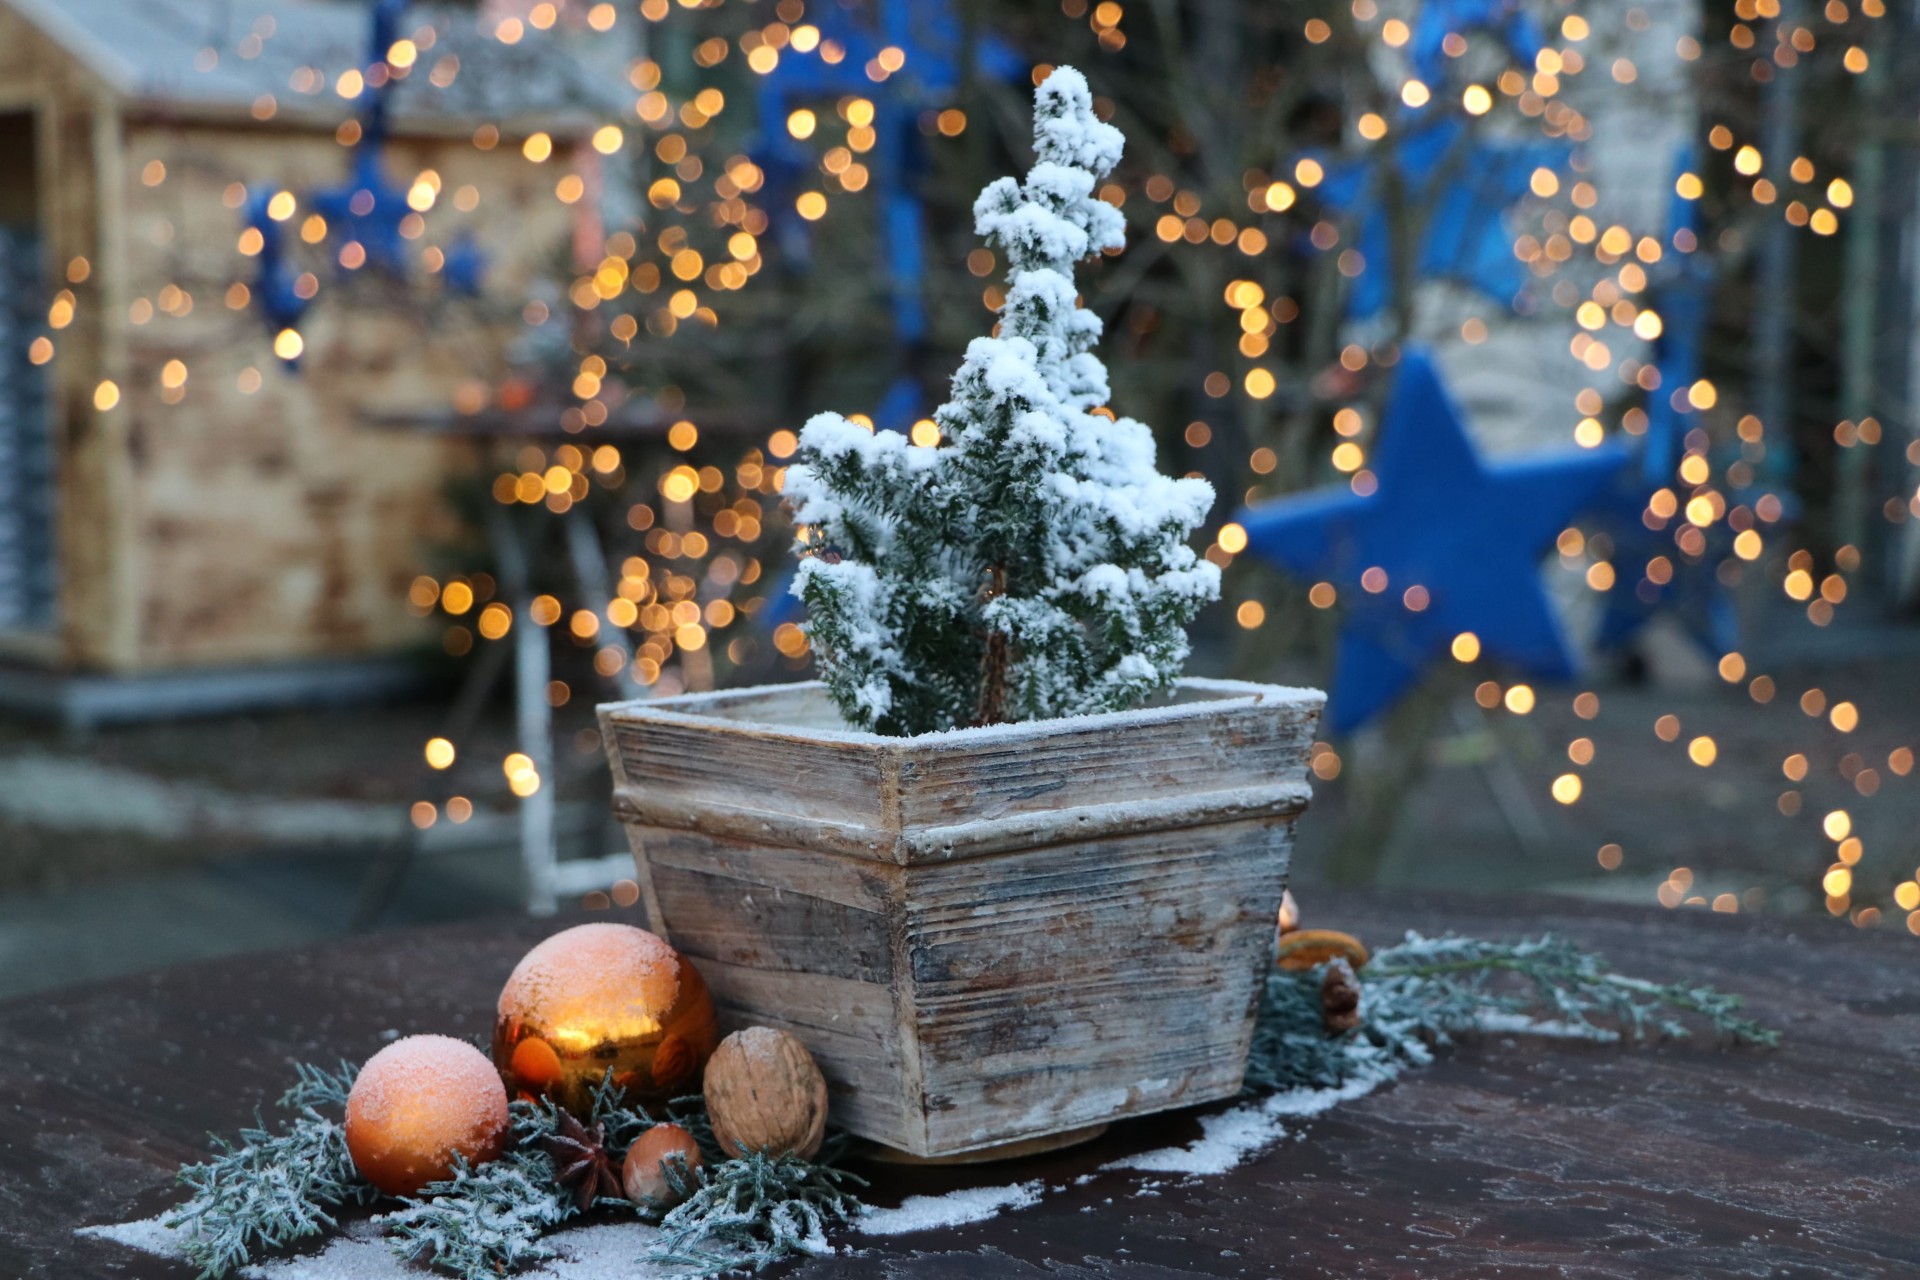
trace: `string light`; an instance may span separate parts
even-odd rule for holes
[[[593,323],[622,343],[672,337],[725,311],[721,296],[733,293],[760,271],[769,215],[752,202],[764,179],[744,156],[723,159],[687,142],[727,108],[720,90],[681,88],[676,77],[663,77],[657,63],[641,58],[632,69],[631,113],[621,122],[604,122],[587,137],[594,152],[612,156],[624,148],[629,128],[636,131],[636,155],[655,167],[646,193],[654,238],[669,229],[683,229],[683,238],[672,245],[647,243],[588,266],[566,296],[554,300],[554,311],[564,319],[572,302],[592,300]],[[694,450],[715,444],[687,420],[667,430],[667,446],[686,459],[660,475],[657,497],[630,504],[628,527],[651,541],[635,572],[624,570],[610,600],[540,603],[520,622],[559,627],[559,638],[603,638],[608,628],[638,628],[630,667],[637,679],[655,681],[682,652],[704,652],[721,643],[721,633],[745,612],[725,598],[705,599],[706,584],[680,569],[702,572],[684,553],[688,546],[721,539],[720,528],[759,530],[767,508],[777,501],[780,465],[796,451],[791,431],[774,432],[763,449],[745,450],[723,479],[738,479],[736,491],[757,496],[751,518],[730,499],[711,515],[702,507],[698,527],[669,527],[664,514],[716,495]],[[1561,176],[1543,168],[1529,185],[1539,199],[1568,202],[1553,209],[1559,221],[1532,227],[1530,267],[1555,284],[1581,265],[1598,265],[1613,273],[1602,291],[1583,283],[1565,304],[1587,341],[1570,354],[1593,372],[1614,371],[1633,395],[1678,397],[1681,405],[1703,413],[1739,396],[1731,387],[1725,397],[1704,378],[1676,388],[1637,380],[1647,370],[1644,346],[1665,336],[1669,318],[1645,306],[1649,267],[1675,252],[1693,252],[1676,239],[1661,240],[1593,216],[1598,196],[1585,180],[1564,191]],[[1159,244],[1181,253],[1235,252],[1236,269],[1255,276],[1264,270],[1271,248],[1304,236],[1323,249],[1340,249],[1339,269],[1381,270],[1385,264],[1364,261],[1355,245],[1339,243],[1342,227],[1310,221],[1317,207],[1307,198],[1310,218],[1290,219],[1304,195],[1327,179],[1322,160],[1302,156],[1277,174],[1260,173],[1246,186],[1244,212],[1238,190],[1223,218],[1218,191],[1179,191],[1177,175],[1153,175],[1141,185],[1116,189],[1114,200],[1132,220],[1142,206],[1142,193],[1153,203],[1145,222]],[[821,221],[840,206],[857,207],[855,195],[871,183],[875,114],[872,100],[857,96],[841,103],[813,102],[786,115],[787,134],[797,141],[819,141],[821,166],[813,181],[823,190],[803,190],[794,198],[793,212],[808,223]],[[1777,513],[1763,518],[1757,498],[1740,499],[1724,463],[1708,461],[1704,447],[1681,463],[1690,470],[1696,457],[1705,474],[1671,477],[1665,531],[1677,537],[1688,530],[1714,534],[1728,564],[1752,570],[1785,535]],[[1459,107],[1473,118],[1494,112],[1532,119],[1554,136],[1576,137],[1584,122],[1554,98],[1563,79],[1607,69],[1617,83],[1635,83],[1641,71],[1629,58],[1585,60],[1576,48],[1543,49],[1531,68],[1513,68],[1490,84],[1467,84],[1460,91]],[[1710,148],[1731,154],[1733,171],[1754,181],[1752,195],[1815,236],[1835,236],[1856,195],[1848,180],[1791,164],[1794,187],[1785,183],[1756,146],[1739,143],[1726,125],[1714,124],[1707,137]],[[537,465],[502,468],[492,484],[493,497],[518,504],[550,505],[556,500],[573,501],[607,477],[627,478],[620,450],[584,441],[568,461],[549,448]],[[836,65],[846,54],[815,27],[798,21],[803,12],[794,4],[792,12],[745,33],[754,39],[689,41],[692,66],[704,70],[741,56],[752,73],[767,75],[785,58],[818,57],[824,65]],[[1300,311],[1292,298],[1267,299],[1261,279],[1247,279],[1239,295],[1226,298],[1240,354],[1247,361],[1274,360],[1289,348],[1284,328]],[[1388,115],[1394,95],[1410,111],[1424,108],[1459,81],[1403,78],[1404,72],[1385,84],[1386,105],[1348,118],[1360,140],[1377,143],[1403,127],[1404,115]],[[386,50],[385,67],[345,71],[330,80],[316,72],[312,87],[294,92],[331,93],[348,100],[360,98],[385,75],[435,64],[437,54],[410,37],[397,41]],[[471,583],[435,588],[427,607],[461,619],[485,642],[506,636],[516,619],[507,605],[472,594]],[[1808,609],[1844,607],[1847,579],[1809,561],[1793,564],[1778,581],[1785,596]],[[594,413],[604,418],[617,392],[625,391],[621,371],[570,369],[567,383],[577,393],[573,420],[584,427]],[[1266,364],[1242,364],[1217,373],[1203,384],[1208,396],[1268,400],[1279,393],[1280,379]],[[1369,444],[1359,415],[1343,409],[1330,451],[1312,455],[1363,485]],[[1583,545],[1565,565],[1594,590],[1612,590],[1620,578],[1628,588],[1642,577],[1644,566]],[[471,213],[482,203],[479,188],[465,185],[450,195],[421,176],[407,189],[407,205],[418,214]],[[1758,713],[1774,696],[1773,682],[1738,653],[1721,655],[1716,670],[1728,685],[1746,685]],[[493,38],[512,45],[559,24],[560,6],[542,2],[518,17],[492,23]],[[1597,406],[1572,421],[1575,440],[1586,448],[1603,444],[1608,430],[1633,431],[1616,409]],[[1109,2],[1079,7],[1104,48],[1122,47],[1123,6]],[[1821,702],[1820,720],[1806,728],[1845,734],[1858,732],[1859,710],[1853,701]],[[928,135],[953,138],[977,128],[957,106],[928,112]],[[908,68],[909,51],[891,46],[878,52],[864,70],[876,85]],[[1232,450],[1256,477],[1272,476],[1280,465],[1275,449],[1236,444]],[[1857,44],[1831,49],[1823,28],[1820,56],[1838,58],[1850,73],[1866,71],[1867,53]],[[1493,703],[1520,715],[1532,711],[1534,692],[1527,685],[1495,690]],[[772,646],[787,659],[804,657],[805,634],[788,625],[771,631]],[[611,30],[623,16],[615,5],[603,3],[583,7],[585,25],[598,33]],[[162,392],[179,392],[189,384],[186,361],[171,359],[161,365],[156,379]],[[144,185],[170,192],[183,181],[156,158],[138,171]],[[1249,631],[1268,623],[1268,606],[1249,598],[1233,608],[1234,622]],[[220,297],[235,311],[253,304],[252,291],[244,284],[224,282],[199,298]],[[290,360],[308,353],[301,332],[289,326],[273,334],[275,354]],[[534,794],[542,784],[530,761],[504,772],[515,795]],[[557,154],[552,137],[539,133],[523,140],[520,153],[529,162],[546,163]],[[550,192],[564,204],[586,199],[587,187],[577,174],[555,177]],[[1593,33],[1586,17],[1568,13],[1557,24],[1567,46],[1583,44]],[[1704,768],[1714,764],[1719,753],[1713,738],[1695,733],[1686,742],[1688,757]],[[1408,23],[1394,17],[1379,25],[1378,36],[1387,48],[1404,49],[1411,40]],[[325,219],[309,211],[296,225],[302,242],[319,245],[329,236]],[[1581,775],[1567,772],[1552,782],[1555,800],[1570,805],[1582,796]],[[1890,899],[1905,912],[1920,911],[1920,881],[1901,880]],[[1699,173],[1687,172],[1675,179],[1673,191],[1683,200],[1701,200],[1707,185]],[[1460,664],[1479,661],[1480,642],[1471,632],[1455,636],[1449,650]],[[1691,873],[1682,868],[1662,884],[1662,901],[1671,888],[1677,904],[1694,897]],[[1229,417],[1220,417],[1193,449],[1240,439]],[[50,309],[47,328],[54,333],[72,324],[80,302],[72,297]],[[640,20],[658,24],[674,17],[676,9],[664,0],[646,0],[637,7]],[[301,213],[291,192],[279,192],[267,211],[275,222],[287,222]],[[1393,583],[1387,599],[1413,611],[1425,592],[1417,584]],[[95,387],[93,401],[102,413],[117,406],[122,394],[119,384],[107,379]],[[1298,30],[1311,45],[1325,45],[1335,34],[1330,23],[1314,17]],[[939,447],[938,428],[925,418],[908,429],[915,447]],[[1339,598],[1332,583],[1316,583],[1308,591],[1308,604],[1317,609],[1331,609]],[[1885,775],[1904,778],[1912,769],[1912,751],[1899,747],[1885,761]],[[1828,899],[1852,896],[1856,881],[1822,872]],[[41,334],[28,347],[29,360],[45,364],[56,357],[52,338]],[[1244,548],[1244,535],[1225,525],[1214,544],[1229,556]],[[1485,342],[1488,323],[1473,316],[1458,325],[1463,341]],[[1315,755],[1315,776],[1339,776],[1339,757],[1330,750]],[[196,389],[205,377],[236,377],[232,366],[209,366],[195,356]],[[335,255],[344,267],[364,264],[366,247],[348,242]],[[239,372],[235,383],[245,395],[261,389],[261,372],[251,366]],[[1598,855],[1601,868],[1612,872],[1624,862],[1620,845],[1607,844]],[[1569,761],[1582,768],[1591,760],[1591,739],[1581,738],[1569,747]],[[1573,701],[1576,715],[1589,720],[1598,714],[1598,698],[1585,692]],[[473,135],[476,151],[491,150],[500,140],[497,128],[487,125]],[[450,821],[465,821],[472,802],[457,797],[445,803],[444,814]],[[656,149],[668,133],[681,134],[682,147],[671,159]],[[159,323],[177,312],[155,297],[145,313]],[[1736,910],[1742,899],[1720,893],[1710,899],[1713,910]],[[1373,3],[1354,4],[1355,21],[1365,23],[1378,18]],[[1808,805],[1817,803],[1803,754],[1800,778],[1788,780],[1807,785]],[[85,282],[91,266],[67,266],[69,283]],[[498,405],[499,388],[482,387],[480,406]],[[242,253],[259,254],[258,231],[238,244]],[[1678,51],[1682,59],[1699,56],[1697,45],[1683,39]],[[1681,566],[1689,555],[1677,544],[1664,559]],[[452,764],[452,743],[437,738],[428,744],[429,760],[443,742]],[[1447,56],[1459,57],[1467,42],[1448,40]],[[1877,0],[1869,0],[1860,12],[1876,18]],[[1757,433],[1751,442],[1742,428],[1741,445],[1762,447]],[[730,573],[744,573],[745,557],[736,557]],[[1864,443],[1861,426],[1854,423],[1850,440]],[[691,616],[673,611],[681,603],[696,605]],[[1789,36],[1783,48],[1809,55]],[[1340,370],[1359,373],[1343,353]],[[1855,783],[1870,772],[1864,765],[1850,776]],[[436,821],[440,812],[429,803],[423,811]],[[432,85],[445,88],[437,65]],[[1680,742],[1677,716],[1673,733],[1668,742]],[[691,585],[668,589],[675,577]],[[426,238],[440,239],[438,222]]]

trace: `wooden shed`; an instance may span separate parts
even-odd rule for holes
[[[368,415],[440,410],[499,376],[525,304],[565,256],[591,201],[561,202],[556,184],[592,151],[576,144],[607,109],[607,92],[552,40],[505,45],[471,9],[405,11],[408,67],[368,66],[369,6],[332,0],[0,0],[0,704],[41,707],[80,721],[309,696],[391,679],[397,654],[422,638],[405,605],[407,584],[459,529],[448,512],[448,481],[470,462],[457,445],[368,428]],[[298,327],[305,346],[296,368],[278,360],[242,238],[241,188],[307,193],[347,184],[369,73],[392,77],[381,169],[402,192],[427,179],[436,198],[410,232],[404,276],[335,270],[337,238],[302,244],[311,214],[303,204],[284,224],[285,240],[320,287]],[[452,302],[435,254],[471,236],[488,266],[479,300]],[[537,131],[553,138],[553,155],[536,164],[521,143]]]

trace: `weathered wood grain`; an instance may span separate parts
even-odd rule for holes
[[[894,1132],[916,1123],[917,1103],[898,1083],[914,1075],[912,1046],[902,1042],[893,991],[887,986],[811,973],[765,970],[694,957],[706,977],[727,1031],[758,1024],[792,1032],[809,1047],[829,1084],[834,1124],[853,1132]]]
[[[1271,936],[1290,851],[1290,823],[1250,822],[1048,846],[1003,857],[907,869],[906,931],[913,998],[912,1027],[923,1057],[925,1135],[915,1144],[934,1154],[957,1152],[1230,1096],[1240,1088],[1261,976],[1271,962]]]
[[[1291,847],[1292,822],[1307,804],[1306,757],[1322,698],[1312,691],[1190,680],[1169,704],[1131,713],[895,739],[819,727],[828,703],[815,683],[601,708],[615,781],[615,809],[630,834],[651,924],[705,968],[728,1017],[785,1026],[818,1050],[840,1122],[858,1135],[922,1156],[951,1155],[1229,1095],[1238,1089]]]

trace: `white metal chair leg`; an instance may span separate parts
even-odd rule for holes
[[[487,527],[503,587],[514,612],[512,632],[514,646],[516,730],[520,749],[531,761],[540,785],[533,793],[520,799],[521,847],[528,911],[537,916],[556,911],[557,845],[555,831],[555,779],[553,769],[551,709],[546,697],[551,670],[548,633],[532,619],[530,569],[527,550],[511,515],[494,503],[487,506]]]

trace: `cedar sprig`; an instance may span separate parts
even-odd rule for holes
[[[1432,1060],[1433,1049],[1503,1016],[1555,1022],[1563,1032],[1603,1040],[1690,1036],[1685,1017],[1694,1016],[1738,1044],[1777,1045],[1779,1033],[1741,1015],[1739,998],[1702,985],[1661,984],[1613,973],[1603,958],[1552,935],[1507,944],[1454,936],[1427,938],[1411,931],[1403,943],[1380,951],[1361,972],[1360,1025],[1347,1035],[1329,1035],[1322,1024],[1320,995],[1323,967],[1304,972],[1275,971],[1268,977],[1246,1077],[1249,1089],[1333,1088],[1365,1075],[1388,1076]]]
[[[551,1159],[536,1149],[522,1147],[476,1168],[461,1158],[450,1178],[428,1185],[403,1208],[381,1219],[395,1254],[404,1259],[425,1261],[464,1280],[489,1280],[528,1263],[554,1256],[542,1237],[578,1212],[573,1197],[557,1184]]]
[[[256,1113],[256,1126],[242,1130],[237,1144],[215,1136],[210,1160],[182,1168],[177,1179],[193,1193],[188,1200],[165,1218],[165,1225],[184,1233],[183,1252],[205,1280],[216,1280],[252,1260],[260,1250],[281,1248],[337,1226],[331,1211],[344,1203],[368,1203],[378,1194],[357,1172],[347,1148],[342,1123],[320,1107],[343,1107],[357,1069],[344,1061],[336,1071],[298,1063],[296,1082],[278,1102],[295,1115],[270,1130]]]
[[[825,1232],[857,1217],[865,1207],[851,1188],[867,1186],[866,1181],[834,1164],[844,1151],[845,1139],[836,1137],[812,1160],[754,1152],[707,1166],[688,1177],[683,1169],[669,1171],[669,1179],[686,1179],[676,1189],[692,1194],[660,1220],[661,1233],[649,1251],[655,1262],[691,1267],[704,1276],[747,1267],[755,1271],[798,1254],[820,1255],[832,1252]]]
[[[359,1069],[343,1057],[333,1071],[304,1062],[295,1064],[296,1081],[278,1098],[277,1105],[285,1109],[316,1108],[327,1106],[341,1108],[343,1112]]]
[[[543,1237],[581,1212],[572,1196],[556,1182],[554,1162],[540,1147],[559,1130],[564,1112],[548,1098],[512,1102],[513,1149],[502,1158],[477,1168],[461,1163],[451,1178],[425,1187],[400,1210],[381,1219],[398,1257],[423,1262],[464,1280],[488,1280],[553,1254]],[[608,1072],[593,1090],[589,1121],[602,1127],[608,1152],[622,1154],[634,1138],[658,1122],[644,1109],[624,1103]],[[718,1159],[701,1097],[676,1098],[667,1108],[669,1118],[687,1128]],[[677,1189],[687,1195],[698,1194],[698,1177],[679,1165]]]
[[[657,1123],[645,1108],[628,1104],[614,1082],[612,1069],[608,1069],[594,1086],[591,1095],[590,1122],[601,1126],[607,1150],[622,1153],[633,1139]]]
[[[1247,1091],[1263,1094],[1293,1089],[1333,1089],[1363,1075],[1390,1076],[1431,1059],[1432,1055],[1416,1021],[1411,1027],[1392,1005],[1367,988],[1364,973],[1359,1027],[1345,1035],[1330,1035],[1323,1024],[1319,969],[1303,973],[1275,969],[1268,977],[1254,1031],[1244,1082]]]
[[[1614,973],[1603,958],[1553,935],[1508,944],[1454,936],[1430,939],[1410,931],[1405,942],[1381,953],[1364,973],[1369,985],[1405,983],[1407,992],[1430,1004],[1450,1032],[1468,1031],[1492,1012],[1555,1020],[1573,1034],[1640,1041],[1655,1038],[1686,1038],[1693,1033],[1682,1016],[1695,1016],[1734,1042],[1772,1047],[1779,1043],[1779,1033],[1739,1014],[1741,998],[1701,985],[1653,982]],[[1519,979],[1518,989],[1502,985],[1502,978]]]

